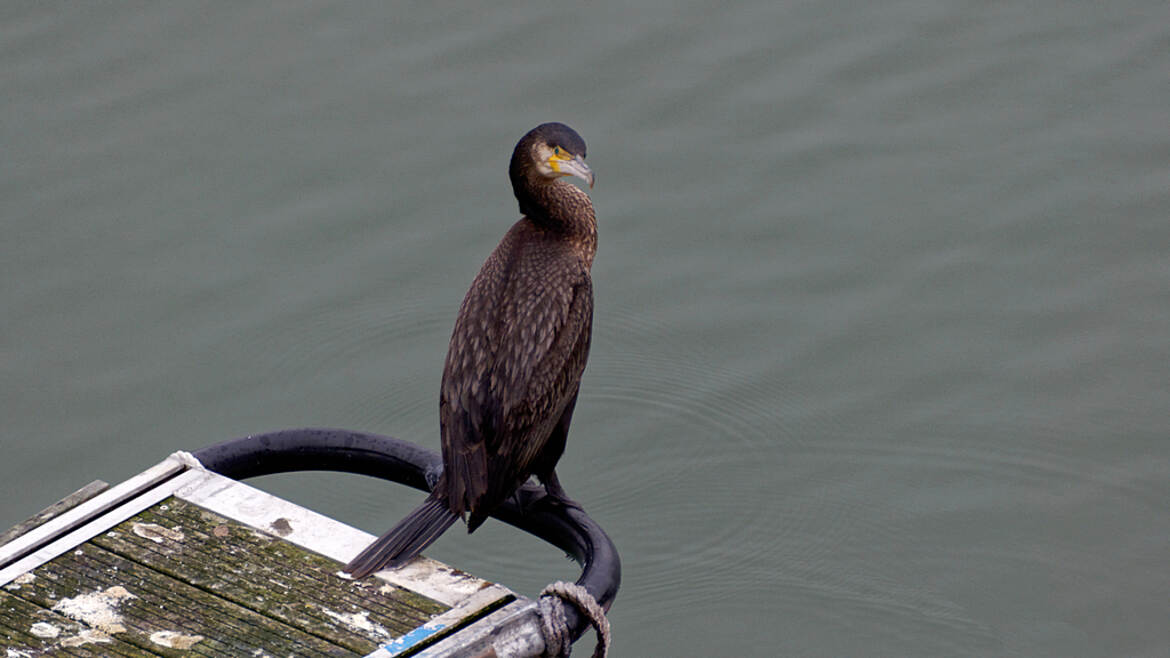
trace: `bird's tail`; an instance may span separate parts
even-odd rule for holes
[[[446,501],[429,496],[426,501],[367,547],[345,566],[344,571],[356,578],[361,578],[387,567],[396,567],[410,560],[431,544],[459,518],[448,508]]]

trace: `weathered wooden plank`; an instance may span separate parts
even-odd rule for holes
[[[163,655],[193,655],[216,656],[256,654],[307,656],[352,656],[361,654],[283,624],[203,590],[176,581],[157,571],[90,544],[85,544],[39,567],[12,595],[61,613],[137,647]]]
[[[449,607],[410,591],[371,579],[357,582],[335,575],[342,565],[337,562],[242,525],[190,503],[172,498],[94,538],[92,543],[193,586],[358,652],[368,651],[372,643],[385,642],[412,629],[447,611]]]
[[[232,519],[249,527],[262,529],[289,542],[303,547],[342,563],[346,562],[375,538],[371,535],[242,483],[209,473],[206,482],[192,484],[175,491],[176,497]],[[418,593],[428,598],[454,608],[443,617],[470,612],[472,604],[485,605],[491,601],[512,595],[510,591],[447,565],[423,557],[409,562],[401,568],[379,572],[378,579]]]
[[[123,642],[117,638],[6,592],[0,592],[0,648],[6,649],[6,655],[12,658],[37,658],[43,656],[75,656],[99,658],[110,656],[154,658],[160,655]],[[4,589],[19,589],[19,585],[10,584]]]
[[[199,468],[177,455],[1,547],[0,647],[9,658],[47,655],[114,656],[355,656],[397,647],[411,656],[516,599],[511,591],[424,558],[380,577],[354,581],[340,574],[341,561],[369,539],[365,533]]]

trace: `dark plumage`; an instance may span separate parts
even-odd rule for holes
[[[590,270],[596,248],[596,223],[591,200],[583,190],[561,179],[572,174],[593,185],[593,173],[584,162],[586,144],[574,130],[559,123],[545,123],[528,132],[515,147],[508,172],[523,217],[513,225],[483,265],[461,305],[444,367],[440,398],[440,416],[444,470],[428,499],[351,561],[344,570],[357,577],[407,562],[466,513],[469,532],[478,527],[495,509],[532,475],[539,477],[551,499],[571,505],[553,470],[563,451],[591,341],[592,301]]]

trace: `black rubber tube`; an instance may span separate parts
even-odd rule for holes
[[[312,470],[355,473],[393,481],[429,492],[428,479],[433,481],[442,468],[441,457],[436,453],[395,438],[345,430],[306,428],[285,430],[233,439],[195,451],[194,456],[209,470],[236,480],[278,473]],[[555,505],[541,505],[538,500],[545,495],[543,488],[530,483],[520,490],[517,502],[509,500],[494,513],[494,517],[540,538],[564,550],[582,566],[582,573],[576,582],[585,588],[604,609],[608,610],[617,594],[621,578],[620,559],[613,543],[601,527],[581,510]],[[588,628],[588,621],[571,606],[565,606],[566,616],[574,641]]]

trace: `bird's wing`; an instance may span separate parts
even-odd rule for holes
[[[483,436],[494,434],[500,414],[498,403],[492,400],[490,393],[492,367],[496,360],[500,329],[498,321],[500,289],[505,286],[506,270],[492,254],[474,281],[461,306],[444,366],[440,398],[440,418],[444,472],[442,483],[452,511],[461,516],[471,502],[483,496],[488,478],[487,448]]]
[[[453,341],[445,369],[440,411],[448,500],[456,514],[486,505],[494,507],[530,475],[532,466],[585,367],[592,315],[592,287],[586,272],[574,279],[562,278],[524,296],[496,294],[495,285],[510,285],[491,274],[479,277],[460,312],[455,331],[460,341]],[[502,298],[508,308],[493,307]]]
[[[515,362],[526,364],[524,371],[510,373],[501,395],[503,414],[500,420],[502,431],[496,434],[495,454],[507,455],[514,468],[513,477],[524,481],[531,473],[534,462],[546,445],[549,435],[576,391],[586,362],[591,334],[593,299],[591,282],[587,274],[583,273],[572,285],[546,295],[532,310],[532,316],[523,325],[537,328],[535,340],[508,340],[504,343],[520,353]],[[515,486],[503,480],[501,485]]]

